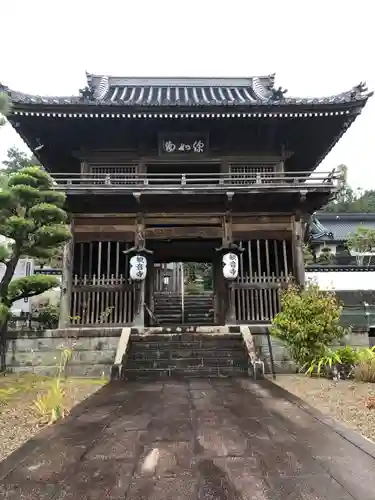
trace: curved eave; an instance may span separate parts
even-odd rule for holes
[[[26,110],[33,107],[55,109],[76,109],[77,111],[89,109],[93,112],[111,111],[116,112],[122,110],[130,112],[142,112],[171,109],[177,112],[201,110],[215,110],[219,108],[238,110],[274,109],[305,106],[314,108],[324,106],[344,106],[355,103],[363,106],[372,93],[368,91],[363,83],[348,91],[329,96],[319,97],[299,97],[285,96],[283,92],[266,90],[262,85],[260,90],[253,84],[249,86],[218,86],[214,87],[203,84],[198,86],[180,87],[166,85],[157,87],[140,85],[125,86],[124,88],[114,87],[108,87],[106,92],[99,95],[89,89],[82,89],[80,96],[47,96],[33,95],[15,91],[0,85],[0,89],[6,91],[15,108]]]
[[[303,117],[339,115],[359,113],[365,105],[370,95],[348,101],[310,103],[304,102],[287,102],[259,103],[251,105],[226,105],[186,106],[159,106],[159,107],[107,105],[103,103],[95,105],[89,103],[71,104],[63,104],[12,102],[12,109],[11,116],[23,115],[28,116],[44,116],[68,118],[172,118],[209,118],[214,117],[221,118],[250,117],[254,118]]]

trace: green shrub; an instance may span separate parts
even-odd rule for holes
[[[314,361],[327,355],[327,351],[333,342],[340,340],[345,335],[345,330],[340,324],[342,306],[333,292],[321,291],[315,283],[308,283],[303,289],[291,283],[286,290],[282,292],[281,299],[282,310],[273,319],[271,330],[271,334],[283,342],[286,346],[292,358],[300,367],[309,366]]]
[[[53,304],[49,304],[40,308],[37,313],[37,318],[41,326],[45,328],[50,329],[57,328],[59,319],[59,312],[60,308],[59,305]]]
[[[346,346],[336,349],[336,353],[337,353],[341,360],[341,365],[351,366],[355,365],[358,359],[358,351],[350,346],[346,345]]]
[[[306,363],[301,369],[302,371],[306,369],[305,374],[307,375],[311,375],[316,372],[320,376],[323,371],[323,375],[327,375],[329,370],[331,373],[334,368],[338,365],[342,363],[342,361],[338,353],[330,349],[327,349],[324,355],[314,358],[310,363]]]
[[[375,382],[375,346],[372,348],[365,348],[357,350],[357,361],[356,365],[354,369],[354,376],[356,380],[364,382]]]

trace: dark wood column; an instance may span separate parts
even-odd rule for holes
[[[293,260],[293,266],[294,276],[297,284],[303,286],[305,283],[305,267],[303,251],[303,238],[302,223],[301,218],[297,215],[293,221],[292,230],[292,238]]]
[[[215,309],[214,314],[215,324],[221,325],[225,325],[225,318],[227,307],[227,285],[224,278],[222,270],[222,254],[218,253],[214,256],[213,265],[213,275],[214,297],[214,307]]]
[[[145,317],[144,313],[145,307],[144,307],[146,296],[145,297],[146,285],[146,279],[137,283],[137,299],[134,318],[134,326],[141,328],[145,327]],[[136,251],[140,251],[144,250],[145,246],[145,224],[143,214],[139,214],[137,217],[135,226],[134,249]],[[148,266],[147,268],[147,274],[149,271]]]
[[[145,286],[145,303],[147,307],[146,312],[145,323],[149,326],[153,325],[154,303],[154,286],[155,272],[154,261],[153,256],[147,256],[147,274]]]
[[[71,309],[72,293],[73,271],[74,243],[74,231],[73,224],[71,224],[70,229],[72,234],[72,238],[65,245],[63,253],[63,257],[62,280],[61,285],[60,306],[60,310],[58,328],[65,328],[69,327],[70,323]]]

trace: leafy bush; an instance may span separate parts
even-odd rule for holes
[[[341,360],[337,367],[339,376],[340,379],[346,379],[353,378],[354,372],[354,368],[358,360],[358,351],[350,346],[346,345],[348,346],[337,348],[336,352]]]
[[[59,305],[53,304],[49,304],[40,308],[36,314],[39,322],[42,327],[49,329],[57,328],[58,323],[59,319]]]
[[[357,350],[357,363],[354,369],[354,375],[355,379],[364,382],[375,382],[375,346],[371,348],[365,348]]]
[[[334,350],[331,349],[327,349],[324,355],[313,359],[311,363],[306,363],[301,370],[307,368],[305,372],[306,375],[311,375],[315,373],[319,375],[323,375],[335,379],[344,379],[353,378],[354,368],[358,360],[358,351],[349,346],[345,346]]]
[[[355,349],[350,346],[346,345],[346,346],[336,349],[336,352],[339,356],[343,365],[346,365],[351,366],[355,365],[358,359],[358,350]]]
[[[323,373],[327,375],[327,370],[332,371],[337,365],[343,363],[338,353],[330,349],[327,349],[325,354],[322,356],[314,358],[310,363],[307,363],[300,369],[303,370],[306,368],[305,375],[311,375],[315,372],[320,376],[323,369]]]
[[[309,283],[302,289],[294,284],[290,284],[286,290],[282,292],[281,299],[282,310],[273,319],[271,330],[271,334],[283,342],[289,351],[292,358],[299,366],[309,366],[312,362],[325,356],[329,347],[333,342],[341,339],[345,333],[345,329],[340,324],[342,306],[333,292],[321,291],[315,283]]]

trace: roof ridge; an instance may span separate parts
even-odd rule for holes
[[[116,79],[176,79],[198,79],[207,80],[214,79],[212,80],[221,79],[223,80],[228,79],[247,79],[251,80],[255,78],[266,79],[275,79],[275,73],[259,75],[252,75],[248,76],[244,75],[238,76],[240,75],[223,76],[217,75],[213,76],[196,75],[192,76],[182,75],[179,76],[175,75],[158,75],[160,76],[153,75],[141,76],[131,75],[133,76],[125,75],[118,75],[98,74],[90,73],[86,72],[87,78],[97,78],[99,79],[105,77]]]

